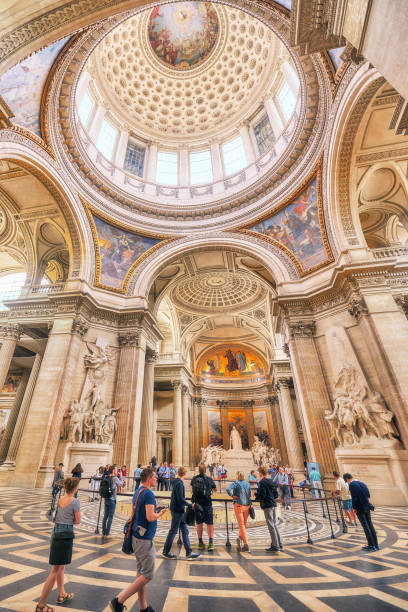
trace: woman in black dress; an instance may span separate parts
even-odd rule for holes
[[[58,587],[58,593],[57,604],[61,604],[71,600],[75,595],[72,593],[66,593],[64,587],[64,576],[65,566],[71,563],[74,534],[73,525],[80,524],[80,501],[74,497],[79,487],[79,479],[71,477],[64,480],[64,485],[65,493],[59,500],[56,511],[54,528],[52,533],[51,540],[49,562],[52,567],[50,574],[44,584],[39,601],[34,612],[54,612],[54,608],[47,605],[46,601],[56,582]]]
[[[82,477],[83,469],[80,463],[79,463],[72,469],[71,473],[73,478],[77,478],[80,480]],[[75,498],[77,498],[77,491],[75,494]]]

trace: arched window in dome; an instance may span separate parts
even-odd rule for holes
[[[17,299],[19,296],[26,279],[26,272],[19,272],[17,273],[13,273],[0,277],[0,311],[8,310],[7,306],[4,305],[4,301],[8,300]]]
[[[145,155],[146,149],[136,144],[135,142],[129,141],[127,147],[125,158],[124,166],[124,170],[129,172],[137,176],[142,177],[144,172]]]
[[[112,161],[113,155],[118,134],[118,130],[110,123],[105,119],[103,119],[101,127],[98,137],[95,144],[98,149],[107,160]]]
[[[158,151],[157,157],[156,178],[156,182],[163,185],[167,185],[176,186],[178,183],[178,154],[173,152]]]
[[[292,115],[295,109],[296,103],[296,97],[286,81],[285,81],[277,95],[277,99],[281,110],[286,121],[288,121]]]
[[[259,153],[262,155],[263,153],[271,148],[276,140],[273,132],[272,127],[267,114],[265,114],[253,127],[253,129]]]
[[[211,159],[211,154],[210,149],[198,152],[191,152],[189,157],[190,165],[190,185],[197,185],[212,182],[213,178],[212,164]]]
[[[233,139],[223,144],[222,149],[225,173],[227,177],[237,172],[246,166],[247,164],[242,138],[241,136],[238,136]]]
[[[88,91],[86,91],[82,98],[82,99],[79,105],[78,110],[79,117],[84,128],[88,127],[89,120],[95,105]]]

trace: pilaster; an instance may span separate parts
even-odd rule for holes
[[[153,454],[152,447],[152,434],[154,419],[153,401],[154,397],[154,366],[158,359],[159,355],[156,351],[146,347],[143,389],[143,396],[141,412],[140,438],[139,453],[139,462],[144,466],[148,465]]]
[[[173,464],[178,467],[182,464],[183,455],[182,454],[183,441],[182,422],[182,399],[181,395],[182,391],[182,384],[180,380],[172,381],[173,391],[173,443],[172,454]]]

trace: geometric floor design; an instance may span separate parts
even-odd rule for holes
[[[360,551],[365,541],[361,528],[353,529],[335,539],[328,539],[309,545],[303,543],[289,544],[284,540],[285,550],[277,556],[265,553],[259,546],[252,546],[252,552],[240,554],[219,544],[213,554],[207,552],[199,562],[191,563],[184,560],[182,550],[178,562],[171,562],[158,557],[155,577],[148,587],[148,600],[156,612],[265,612],[278,611],[303,612],[310,610],[317,612],[388,612],[392,610],[408,610],[408,508],[384,508],[375,509],[374,520],[381,547],[380,551],[369,554]],[[40,490],[9,489],[0,489],[0,611],[33,612],[43,582],[49,571],[48,561],[50,525],[45,516],[50,496]],[[74,612],[108,612],[107,602],[135,576],[135,559],[121,554],[121,539],[114,537],[108,541],[77,527],[72,564],[67,569],[66,589],[75,592],[75,600],[61,607]],[[128,610],[140,610],[135,599],[127,601]],[[54,592],[48,601],[53,606],[57,596]],[[266,538],[262,545],[269,545]]]

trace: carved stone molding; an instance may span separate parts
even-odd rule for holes
[[[356,319],[357,323],[359,321],[362,315],[368,314],[368,309],[365,302],[364,298],[360,295],[356,293],[353,293],[348,305],[347,309],[351,316]]]
[[[293,381],[291,377],[281,377],[277,378],[275,383],[274,386],[277,391],[278,391],[282,388],[284,388],[288,389],[293,388]]]
[[[23,333],[23,328],[18,324],[11,323],[8,323],[0,325],[0,339],[4,340],[8,339],[12,339],[18,341]]]
[[[82,318],[80,317],[76,317],[72,323],[71,330],[72,333],[77,334],[82,337],[85,335],[89,328],[89,324]]]
[[[228,407],[229,403],[228,400],[216,400],[216,405],[220,407],[220,408],[224,408]]]
[[[398,306],[400,306],[400,307],[408,320],[408,294],[401,294],[397,295],[394,295],[394,299]]]
[[[182,381],[178,380],[173,380],[172,379],[171,384],[174,390],[176,390],[180,389],[180,391],[182,391],[183,385]]]
[[[152,364],[156,363],[159,358],[159,353],[151,348],[147,347],[146,350],[145,359],[146,363],[151,364]]]
[[[304,321],[299,321],[295,322],[289,322],[288,325],[290,333],[291,338],[312,337],[314,336],[316,329],[316,323],[313,321],[308,322]]]
[[[140,332],[134,332],[129,331],[125,332],[119,333],[119,345],[122,347],[139,347],[140,345]]]

